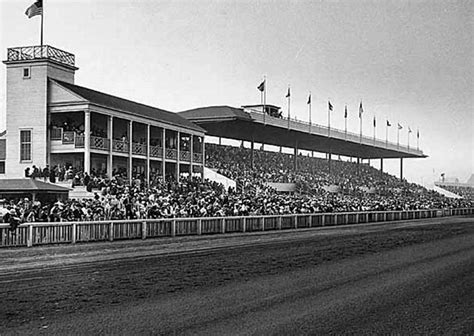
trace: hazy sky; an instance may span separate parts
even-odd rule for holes
[[[335,106],[330,126],[344,129],[343,109],[346,103],[349,109],[348,130],[359,133],[358,104],[362,98],[364,106],[364,135],[373,136],[372,118],[375,114],[378,120],[377,137],[385,140],[385,119],[404,125],[399,141],[406,145],[408,125],[413,131],[409,145],[416,146],[416,128],[420,129],[420,147],[430,158],[405,160],[404,176],[417,183],[437,178],[442,171],[449,177],[459,177],[463,183],[474,170],[474,1],[249,1],[198,1],[44,0],[44,43],[76,54],[76,84],[88,87],[172,111],[179,111],[210,105],[228,105],[237,107],[261,102],[256,86],[267,76],[267,102],[287,109],[285,95],[289,83],[292,91],[292,114],[302,120],[308,120],[307,101],[308,91],[312,92],[312,122],[327,125],[327,99]],[[39,44],[40,16],[28,19],[24,12],[35,0],[0,0],[0,49],[5,60],[7,47]],[[0,69],[1,86],[0,97],[2,115],[5,109],[5,70],[3,65]],[[389,160],[383,167],[398,175],[398,160]],[[389,140],[396,143],[396,127],[389,128]]]

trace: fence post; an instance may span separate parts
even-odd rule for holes
[[[324,228],[325,224],[325,215],[323,214],[321,214],[321,226],[323,226]]]
[[[33,244],[33,225],[34,224],[30,223],[28,229],[28,230],[27,247],[31,247]]]
[[[171,223],[171,237],[175,237],[176,233],[176,221],[174,218]]]
[[[109,240],[112,241],[114,240],[114,222],[110,222],[109,229]]]
[[[277,229],[280,230],[282,229],[282,216],[279,216],[277,222]]]
[[[197,224],[197,233],[198,235],[202,235],[202,220],[200,219],[198,219]]]
[[[74,244],[76,243],[76,228],[77,224],[75,223],[73,223],[72,226],[71,231],[72,229],[71,234],[71,243]]]
[[[225,222],[223,217],[221,220],[221,231],[224,235],[225,231]]]
[[[294,228],[297,229],[298,229],[298,216],[296,215],[294,215],[294,221],[295,219]]]
[[[246,217],[243,217],[242,230],[243,233],[247,232],[246,231]]]
[[[309,227],[312,228],[312,217],[313,217],[310,213],[309,215]]]
[[[146,239],[147,232],[146,227],[147,222],[145,221],[143,221],[142,224],[142,239]]]

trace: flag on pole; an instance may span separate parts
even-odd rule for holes
[[[417,138],[419,138],[419,130],[417,130]]]
[[[263,92],[265,89],[265,80],[256,88],[260,91]]]
[[[373,126],[376,127],[376,117],[374,116],[373,122]]]
[[[288,87],[288,91],[285,97],[288,98],[291,96],[290,89],[290,87]]]
[[[359,111],[359,118],[362,118],[362,113],[364,112],[363,110],[362,101],[360,102]]]
[[[408,133],[412,133],[412,131],[410,127],[408,127]]]
[[[307,104],[311,104],[311,94],[309,94]]]
[[[398,128],[399,130],[403,129],[402,124],[401,126],[398,122]]]
[[[29,7],[27,9],[24,14],[28,16],[28,18],[31,18],[38,15],[42,15],[43,13],[43,7],[42,0],[38,0]]]
[[[348,119],[347,118],[348,114],[347,109],[347,105],[345,105],[345,109],[344,118]]]
[[[333,111],[333,106],[329,100],[328,102],[328,107],[329,111]]]
[[[391,124],[388,119],[386,122],[387,127],[391,127]]]

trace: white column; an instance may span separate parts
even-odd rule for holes
[[[132,169],[133,165],[132,152],[133,143],[132,139],[133,131],[133,121],[129,121],[129,163],[128,172],[129,170],[129,183],[131,184],[133,179],[132,176]]]
[[[146,141],[147,145],[146,151],[146,181],[148,187],[150,184],[150,126],[151,125],[147,124],[147,137]]]
[[[91,117],[90,112],[91,111],[88,110],[84,111],[84,119],[85,117],[84,124],[84,167],[83,171],[89,174],[90,172],[91,159],[90,148],[90,127]]]
[[[180,144],[180,138],[181,134],[178,130],[177,135],[177,151],[176,168],[176,179],[179,180],[180,170],[180,149],[181,151]]]
[[[204,176],[205,158],[205,138],[203,134],[202,139],[202,155],[201,172],[201,176],[202,180],[204,180]]]
[[[166,142],[165,144],[166,136],[166,131],[163,127],[162,132],[162,176],[163,182],[165,181],[166,171],[165,173],[166,163],[165,157],[166,155]]]
[[[192,177],[193,173],[193,141],[194,137],[192,133],[190,136],[190,177]]]
[[[113,178],[112,177],[113,165],[113,150],[112,152],[113,146],[113,116],[109,116],[108,119],[108,125],[107,123],[108,128],[107,133],[109,141],[109,151],[107,163],[107,171],[109,179]]]

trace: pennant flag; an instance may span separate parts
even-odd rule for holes
[[[362,113],[364,112],[363,110],[362,101],[360,102],[359,111],[359,118],[362,118]]]
[[[373,122],[373,126],[376,127],[376,117],[374,116]]]
[[[284,97],[289,98],[291,96],[290,91],[290,87],[288,87],[288,91],[286,96]]]
[[[263,92],[265,89],[265,80],[256,88],[260,91]]]
[[[417,138],[419,138],[419,130],[417,130]]]
[[[42,15],[43,13],[43,7],[42,0],[38,0],[29,7],[27,9],[24,14],[28,16],[28,18],[31,18],[38,15]]]
[[[333,106],[329,100],[328,102],[328,107],[329,111],[333,111]]]
[[[398,122],[398,128],[399,130],[403,129],[403,128]]]
[[[408,133],[412,133],[412,131],[410,127],[408,127]]]
[[[347,110],[347,106],[346,104],[345,109],[344,118],[347,118],[348,114]]]
[[[307,104],[311,104],[311,94],[309,94]]]
[[[391,124],[387,119],[386,124],[388,127],[391,127]]]

